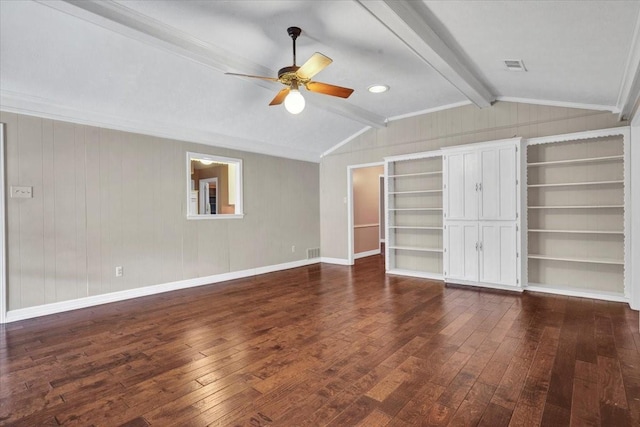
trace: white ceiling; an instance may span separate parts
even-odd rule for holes
[[[2,109],[312,161],[319,161],[320,155],[368,126],[382,127],[390,119],[469,102],[484,108],[497,99],[610,110],[627,115],[637,98],[640,51],[637,32],[640,1],[373,1],[369,0],[303,1],[180,1],[158,0],[134,1],[0,1],[0,105]],[[290,25],[303,28],[297,44],[298,66],[317,50],[335,61],[314,78],[320,81],[356,89],[348,100],[305,92],[307,107],[298,117],[287,113],[283,106],[267,106],[282,85],[265,81],[226,76],[224,71],[275,76],[278,69],[292,64],[291,40],[285,31]],[[505,71],[504,59],[522,59],[529,72],[517,73]],[[380,82],[392,87],[388,93],[376,95],[367,92],[367,86]]]

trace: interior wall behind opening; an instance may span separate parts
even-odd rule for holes
[[[381,164],[380,166],[357,168],[353,170],[354,245],[354,255],[367,254],[380,249],[380,229],[381,225],[379,213],[380,211],[380,175],[384,175],[384,168]]]

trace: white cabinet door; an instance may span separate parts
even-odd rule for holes
[[[445,230],[446,245],[445,260],[445,278],[478,281],[478,230],[477,223],[473,222],[447,222]]]
[[[444,163],[444,182],[445,188],[444,205],[444,218],[450,220],[473,220],[478,218],[478,201],[477,154],[474,150],[466,152],[458,152],[446,155]]]
[[[517,153],[514,144],[502,147],[481,149],[479,153],[480,175],[479,190],[479,218],[495,220],[516,220],[517,172]]]
[[[479,228],[479,259],[480,265],[479,274],[480,282],[514,286],[518,286],[517,279],[517,246],[516,227],[514,223],[492,222],[481,222]]]

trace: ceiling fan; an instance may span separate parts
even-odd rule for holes
[[[352,89],[314,81],[311,80],[314,76],[330,64],[333,60],[318,52],[314,53],[302,66],[296,66],[296,40],[301,33],[300,27],[288,27],[287,32],[293,41],[293,65],[279,69],[277,78],[250,75],[234,73],[225,73],[225,74],[279,82],[288,87],[281,90],[273,99],[269,105],[272,106],[284,103],[286,110],[293,114],[298,114],[304,109],[305,101],[299,90],[299,86],[303,86],[309,91],[344,98],[348,98],[354,90]]]

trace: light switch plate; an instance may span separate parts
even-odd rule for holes
[[[33,197],[32,188],[31,186],[11,186],[10,191],[10,197],[13,198],[31,198]]]

